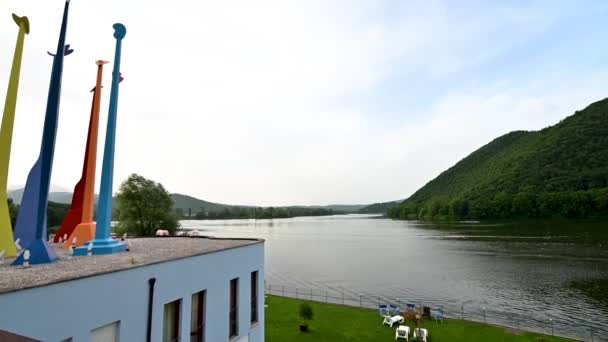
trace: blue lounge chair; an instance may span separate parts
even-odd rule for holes
[[[415,304],[407,303],[406,306],[408,311],[412,313],[415,312],[415,306],[416,308]]]
[[[388,306],[385,304],[379,304],[379,313],[381,317],[383,317],[389,315],[389,313]]]
[[[392,315],[396,315],[400,314],[400,307],[396,305],[390,304],[389,307],[389,314]]]
[[[439,309],[435,309],[430,311],[430,317],[436,321],[443,321],[444,315],[443,310]]]

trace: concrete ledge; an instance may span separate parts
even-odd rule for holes
[[[69,256],[67,250],[60,248],[60,244],[52,244],[53,248],[59,258],[56,262],[31,266],[27,268],[20,266],[9,266],[14,259],[5,259],[0,268],[0,294],[10,292],[47,285],[55,283],[113,272],[205,254],[262,243],[263,239],[243,239],[199,237],[152,237],[150,238],[130,238],[125,241],[129,245],[130,251],[104,255],[82,256]]]

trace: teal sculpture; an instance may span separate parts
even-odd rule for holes
[[[65,43],[70,0],[66,0],[64,7],[62,22],[56,52],[53,56],[53,63],[45,116],[40,154],[28,176],[15,228],[15,238],[18,238],[25,249],[30,251],[29,264],[35,264],[48,263],[56,260],[57,256],[46,240],[46,213],[48,202],[48,194],[53,161],[60,101],[61,86],[64,57],[73,51]],[[23,262],[23,253],[11,264],[20,266]]]
[[[127,246],[126,244],[117,240],[110,238],[111,227],[112,199],[112,189],[114,165],[115,139],[118,101],[119,85],[122,79],[120,69],[122,40],[126,34],[126,28],[122,23],[117,23],[113,25],[116,42],[114,62],[110,94],[109,111],[108,115],[102,169],[100,191],[98,200],[95,239],[87,242],[81,247],[74,249],[74,255],[87,255],[89,243],[93,245],[91,251],[93,255],[102,254],[110,254],[126,250]]]

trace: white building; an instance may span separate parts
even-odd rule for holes
[[[37,340],[53,342],[66,341],[118,341],[122,342],[157,341],[206,342],[241,341],[264,342],[264,240],[246,239],[224,239],[193,237],[129,238],[130,251],[108,255],[69,257],[64,250],[58,251],[62,260],[50,264],[36,265],[26,268],[9,266],[10,260],[5,260],[0,267],[0,337],[9,336],[6,332]]]

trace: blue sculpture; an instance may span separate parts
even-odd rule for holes
[[[81,247],[74,249],[74,255],[87,255],[88,244],[92,242],[92,255],[108,254],[126,250],[127,245],[117,240],[110,238],[111,226],[110,228],[112,208],[112,189],[114,166],[115,139],[119,85],[122,78],[120,72],[121,43],[126,34],[126,29],[124,25],[119,22],[113,25],[116,42],[115,54],[110,95],[110,99],[103,159],[100,191],[98,200],[95,239],[87,242]]]
[[[74,51],[66,47],[65,40],[70,0],[66,0],[63,13],[62,23],[56,52],[53,56],[52,72],[50,81],[40,154],[38,159],[34,164],[28,176],[15,228],[15,238],[19,238],[23,246],[30,251],[30,264],[38,264],[51,262],[57,259],[56,254],[46,241],[46,213],[48,202],[49,185],[52,169],[58,118],[64,56]],[[19,265],[23,264],[23,255],[20,255],[11,265]]]

